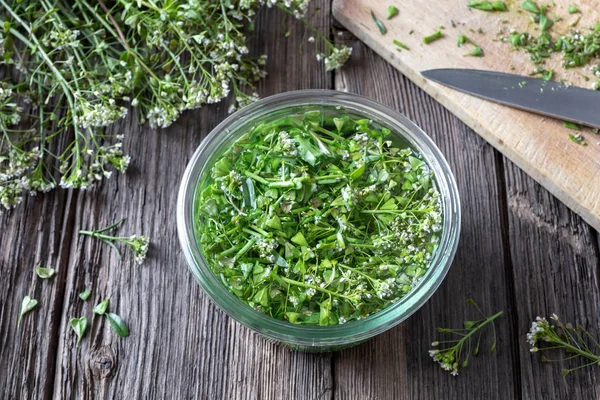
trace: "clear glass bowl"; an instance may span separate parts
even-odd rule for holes
[[[385,106],[358,95],[326,90],[304,90],[284,93],[263,99],[233,114],[216,127],[196,150],[184,174],[180,188],[177,206],[177,225],[180,242],[191,272],[209,297],[223,310],[235,320],[270,339],[302,351],[329,351],[354,345],[387,330],[403,321],[420,308],[432,295],[439,286],[450,268],[458,244],[461,222],[459,197],[454,177],[445,159],[437,147],[421,129],[401,114]],[[258,122],[307,108],[321,108],[341,107],[346,112],[366,117],[390,129],[392,133],[420,153],[434,172],[442,203],[443,227],[440,243],[432,258],[431,264],[427,272],[408,294],[392,305],[364,319],[334,326],[320,326],[298,325],[275,319],[244,304],[226,289],[213,273],[201,253],[195,234],[194,209],[198,189],[214,163],[239,137]]]

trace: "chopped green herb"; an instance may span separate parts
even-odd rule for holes
[[[477,31],[477,33],[482,34],[484,34],[484,32],[482,28],[478,28]]]
[[[578,134],[569,134],[569,138],[574,142],[578,144],[583,146],[587,145],[587,144],[584,139],[580,133],[576,133]]]
[[[99,303],[94,307],[93,312],[98,315],[104,315],[106,312],[108,308],[109,302],[109,298],[106,299]]]
[[[56,273],[55,269],[49,268],[39,267],[41,268],[36,268],[35,271],[38,276],[39,277],[43,279],[49,279],[53,277]]]
[[[248,130],[210,169],[198,190],[196,221],[199,245],[209,267],[228,290],[249,306],[274,318],[298,324],[335,325],[362,318],[379,311],[405,296],[428,268],[442,228],[439,196],[432,173],[421,155],[406,145],[393,140],[396,136],[387,128],[344,110],[324,107],[320,109],[304,108],[284,116],[267,118]]]
[[[482,49],[478,46],[476,46],[471,52],[465,55],[466,56],[483,57],[484,55],[484,53]]]
[[[387,14],[387,18],[388,20],[392,18],[398,14],[399,12],[398,8],[392,5],[388,6]]]
[[[581,129],[581,127],[577,124],[571,122],[565,121],[563,125],[567,128],[573,130],[580,131]]]
[[[384,35],[387,33],[387,30],[383,23],[377,18],[372,10],[371,9],[371,14],[372,18],[376,24],[381,34]]]
[[[82,317],[78,318],[71,318],[70,323],[70,324],[72,328],[75,332],[77,336],[78,340],[77,341],[77,346],[79,346],[80,342],[86,331],[88,325],[88,321],[86,317]]]
[[[580,13],[580,11],[576,5],[572,4],[571,4],[568,9],[568,12],[571,14]]]
[[[28,296],[25,296],[22,302],[22,305],[18,321],[17,327],[19,327],[22,319],[23,315],[34,309],[37,305],[38,304],[37,300],[33,299]]]
[[[393,40],[393,43],[397,46],[403,49],[408,50],[409,50],[409,47],[403,43],[397,40]]]
[[[504,1],[469,1],[467,5],[469,7],[485,11],[508,11],[508,7],[506,5]]]
[[[521,5],[522,8],[526,10],[535,14],[539,14],[540,13],[540,9],[539,8],[535,2],[530,0],[525,0]]]
[[[451,20],[451,25],[453,28],[457,28],[455,27],[457,26],[454,20]]]
[[[460,34],[458,36],[457,42],[457,46],[460,47],[467,43],[472,43],[470,39],[464,35]]]
[[[541,71],[541,79],[545,80],[546,81],[551,81],[553,77],[554,73],[554,69],[549,69],[551,70],[545,70]]]
[[[79,294],[79,298],[84,301],[87,301],[90,295],[91,295],[91,291],[90,289],[86,289],[85,291]]]
[[[414,32],[414,30],[410,30],[409,33],[409,35],[412,35]]]
[[[423,38],[423,42],[426,44],[430,44],[430,43],[443,37],[444,36],[442,32],[440,31],[438,31],[433,34],[425,37]]]
[[[523,87],[527,86],[528,82],[527,81],[523,81],[518,84],[520,88],[525,88]]]
[[[540,20],[539,22],[540,30],[543,32],[547,31],[553,24],[553,21],[549,18],[544,15],[545,14],[540,14]]]
[[[106,315],[111,326],[113,330],[118,336],[123,337],[128,337],[130,333],[128,328],[127,326],[121,318],[117,315],[113,313],[107,313]]]

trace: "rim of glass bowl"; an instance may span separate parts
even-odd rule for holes
[[[443,155],[431,139],[416,125],[403,115],[383,105],[358,95],[328,90],[303,90],[282,93],[262,99],[234,113],[217,126],[201,143],[188,164],[181,183],[177,205],[177,225],[180,242],[191,272],[211,299],[230,316],[244,325],[272,339],[300,346],[319,347],[349,344],[365,340],[382,332],[402,322],[415,312],[431,297],[446,275],[454,257],[458,243],[461,222],[459,197],[454,177]],[[194,206],[197,188],[205,169],[210,168],[209,161],[213,155],[231,145],[233,138],[240,129],[252,124],[254,120],[279,110],[300,106],[339,106],[370,118],[399,134],[414,148],[421,153],[429,166],[433,169],[442,200],[443,222],[443,233],[438,247],[427,272],[410,292],[397,302],[364,319],[333,326],[297,325],[270,317],[246,305],[229,292],[209,268],[200,251],[194,231]]]

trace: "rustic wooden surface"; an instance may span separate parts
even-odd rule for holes
[[[260,12],[253,52],[269,54],[268,76],[257,88],[262,96],[300,88],[330,88],[363,94],[403,112],[428,132],[447,157],[458,181],[463,211],[462,237],[455,262],[442,286],[429,302],[405,323],[355,348],[328,354],[301,354],[270,344],[215,309],[188,272],[175,234],[175,197],[185,164],[200,142],[227,114],[225,105],[207,107],[186,115],[167,131],[153,131],[130,120],[113,129],[126,135],[125,146],[134,159],[130,171],[86,193],[60,191],[28,199],[18,209],[0,215],[0,399],[161,399],[485,399],[591,399],[600,397],[597,369],[582,370],[562,378],[559,365],[542,364],[530,354],[524,337],[534,317],[554,313],[600,334],[600,310],[598,233],[440,105],[331,19],[330,2],[323,0],[314,3],[312,22],[322,29],[336,28],[335,40],[353,46],[353,56],[344,70],[330,74],[313,61],[315,55],[302,25],[289,21],[293,29],[287,39],[283,15],[274,9]],[[487,312],[506,311],[498,324],[498,352],[479,356],[457,377],[451,377],[430,360],[427,352],[437,326],[456,326],[474,315],[464,300],[474,297]],[[78,230],[104,225],[123,216],[129,217],[120,233],[145,233],[153,239],[148,260],[140,267],[128,256],[119,262],[108,247],[77,235]],[[93,304],[110,295],[110,308],[128,323],[132,336],[118,339],[103,319],[91,316]],[[92,322],[79,348],[67,320],[85,314]],[[22,298],[27,294],[39,300],[39,307],[24,318],[20,329],[15,328]],[[48,282],[34,278],[34,268],[40,265],[55,267],[59,274]],[[83,302],[76,296],[87,287],[92,289],[91,301]]]
[[[462,93],[433,82],[421,76],[421,71],[438,68],[468,68],[527,74],[534,69],[528,54],[522,51],[511,51],[512,45],[498,40],[509,35],[509,29],[539,35],[538,24],[531,22],[529,13],[518,7],[522,0],[507,0],[509,11],[500,13],[483,12],[466,7],[466,0],[431,1],[427,0],[333,0],[333,13],[340,22],[379,54],[463,121],[598,230],[600,230],[600,180],[596,179],[600,172],[600,153],[597,139],[590,129],[585,129],[583,135],[590,146],[581,146],[568,139],[569,130],[560,121],[509,108]],[[585,32],[600,19],[600,0],[580,0],[576,2],[583,14],[570,15],[567,10],[573,0],[553,0],[548,15],[557,20],[552,29],[555,34],[567,34],[572,28],[570,24],[581,17],[578,28]],[[589,88],[593,74],[587,69],[566,69],[561,67],[562,59],[556,52],[545,64],[544,69],[556,68],[555,78],[564,79],[571,84]],[[456,43],[458,34],[466,35],[484,50],[486,57],[464,57],[475,47],[470,44],[458,48]],[[388,32],[382,35],[370,16],[371,9],[383,20]],[[396,4],[401,12],[390,21],[384,20],[388,4]],[[423,38],[441,29],[445,37],[427,45],[423,43]],[[399,52],[394,39],[400,40],[411,48]],[[553,17],[554,13],[564,18],[559,21]],[[481,27],[484,33],[475,32]],[[500,28],[504,33],[498,36]]]

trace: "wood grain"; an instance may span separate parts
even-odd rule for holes
[[[333,15],[359,38],[473,129],[594,227],[600,230],[600,180],[596,179],[600,172],[600,150],[597,139],[591,134],[584,134],[591,145],[581,146],[569,141],[567,129],[562,126],[562,122],[502,106],[458,92],[429,81],[420,76],[420,71],[437,68],[473,68],[527,74],[534,69],[526,53],[510,51],[510,44],[498,40],[497,30],[503,29],[506,35],[509,29],[534,32],[536,28],[529,20],[527,13],[520,10],[518,1],[508,2],[511,10],[507,13],[487,13],[467,8],[463,0],[430,1],[418,0],[407,2],[380,0],[333,0]],[[578,3],[584,12],[578,27],[593,25],[600,19],[600,0],[585,0]],[[564,20],[556,23],[553,30],[557,32],[568,32],[570,23],[579,16],[571,16],[566,12],[571,0],[556,0],[550,12],[563,16]],[[486,57],[463,57],[469,50],[456,48],[457,34],[466,34],[486,51]],[[382,19],[389,3],[396,3],[401,11],[392,21],[385,21],[388,33],[382,36],[370,16],[371,9]],[[561,72],[564,68],[557,68],[561,77],[573,84],[589,87],[590,83],[585,81],[580,71]],[[422,38],[440,29],[440,25],[444,25],[444,38],[427,45],[423,44]],[[392,40],[397,39],[407,44],[411,50],[398,52]],[[560,58],[554,57],[544,67],[549,69],[560,64]],[[483,28],[485,34],[470,33],[469,29]]]
[[[539,356],[531,354],[524,336],[537,316],[549,318],[555,312],[565,323],[570,322],[575,326],[580,325],[594,333],[600,332],[600,293],[598,277],[599,260],[596,233],[580,218],[512,163],[505,161],[509,231],[508,232],[515,298],[517,306],[516,327],[520,333],[518,348],[521,367],[520,383],[524,398],[547,399],[600,399],[600,383],[597,378],[598,370],[594,368],[577,371],[566,377],[561,376],[560,370],[581,365],[581,360],[555,364],[543,364],[539,362]],[[557,353],[546,356],[556,359],[561,356]]]
[[[455,117],[363,44],[350,35],[348,43],[354,48],[350,63],[336,76],[336,89],[362,94],[395,108],[420,125],[433,139],[447,158],[458,182],[463,214],[461,238],[456,258],[445,281],[427,304],[406,322],[358,347],[340,352],[335,359],[335,386],[336,399],[385,399],[408,398],[431,399],[446,398],[469,399],[500,398],[519,398],[518,361],[510,350],[517,345],[512,329],[510,315],[512,311],[507,287],[513,283],[506,278],[501,226],[498,181],[494,150]],[[474,318],[477,312],[466,304],[468,298],[474,298],[490,314],[503,310],[507,313],[497,324],[499,344],[497,354],[484,354],[472,360],[469,368],[458,380],[442,370],[428,355],[431,342],[440,338],[435,333],[435,326],[459,327],[464,320]]]

